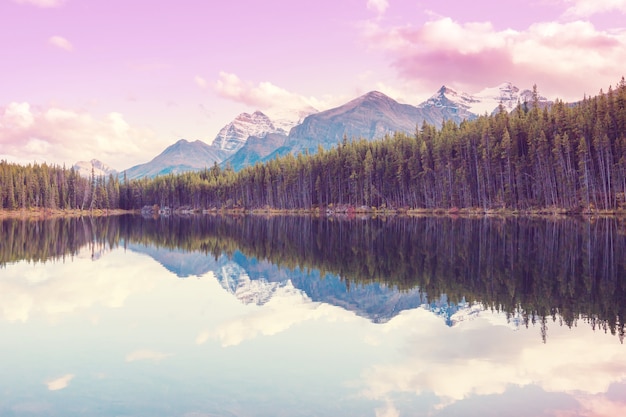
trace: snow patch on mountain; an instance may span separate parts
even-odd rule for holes
[[[265,278],[251,280],[244,268],[233,262],[229,262],[214,273],[220,284],[225,290],[233,295],[244,304],[255,304],[260,306],[265,304],[277,295],[299,294],[304,292],[294,287],[291,280],[276,282],[268,282]]]
[[[91,161],[79,161],[74,164],[73,169],[82,177],[86,178],[90,178],[92,173],[92,166],[95,177],[103,176],[107,177],[111,174],[116,176],[117,171],[100,161],[96,159],[92,159]]]
[[[288,109],[274,108],[266,110],[265,112],[271,119],[276,129],[282,130],[287,133],[294,127],[302,123],[307,116],[318,113],[318,110],[310,106],[299,109]]]
[[[220,150],[233,153],[242,148],[249,136],[259,137],[263,137],[269,133],[280,133],[284,134],[288,133],[284,129],[275,126],[271,119],[266,115],[258,110],[251,114],[247,113],[242,113],[221,129],[211,144]]]
[[[441,108],[448,107],[469,109],[476,105],[479,99],[469,94],[463,92],[459,92],[454,89],[444,85],[432,96],[427,100],[419,105],[420,108],[430,107]]]
[[[523,323],[523,319],[520,312],[510,316],[505,313],[500,311],[495,311],[486,307],[481,303],[469,303],[464,301],[458,304],[458,310],[449,317],[450,326],[453,327],[465,322],[472,321],[478,318],[488,322],[492,325],[497,326],[503,326],[508,327],[513,330],[518,330]]]
[[[479,102],[469,110],[477,114],[492,114],[501,104],[508,113],[516,108],[518,104],[531,103],[533,100],[533,94],[532,90],[528,89],[521,90],[510,82],[506,82],[496,87],[486,88],[475,95]],[[540,103],[544,104],[548,102],[547,98],[539,95],[537,98]]]
[[[443,85],[436,93],[418,107],[435,107],[440,108],[444,107],[457,108],[462,108],[476,115],[492,114],[502,105],[505,110],[509,112],[515,109],[519,104],[530,103],[533,99],[533,91],[527,89],[521,90],[510,82],[506,82],[494,87],[486,88],[475,94],[470,94],[458,91],[452,88]],[[538,100],[540,104],[545,104],[549,102],[546,97],[538,96]]]
[[[445,324],[450,327],[455,327],[480,318],[494,326],[503,326],[508,327],[513,330],[517,330],[523,325],[524,321],[521,311],[518,311],[513,314],[509,314],[486,307],[484,304],[475,302],[471,303],[465,300],[455,303],[449,301],[446,295],[442,295],[439,299],[434,300],[424,304],[421,307],[429,311],[445,321]]]

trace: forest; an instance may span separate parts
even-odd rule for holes
[[[626,82],[623,77],[617,85],[572,105],[558,100],[549,107],[541,107],[536,98],[527,103],[521,103],[509,114],[501,108],[492,115],[461,123],[447,122],[439,129],[427,124],[416,126],[415,135],[397,133],[372,142],[357,138],[345,138],[338,146],[311,154],[286,155],[262,164],[247,167],[237,173],[230,167],[211,166],[201,171],[132,180],[113,176],[81,178],[72,169],[44,164],[17,165],[0,160],[0,209],[44,208],[79,209],[139,209],[147,205],[154,205],[195,209],[246,209],[307,210],[340,206],[394,209],[452,209],[511,210],[558,209],[570,212],[582,212],[626,210]]]

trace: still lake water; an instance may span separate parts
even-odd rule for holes
[[[623,343],[626,308],[626,223],[612,219],[586,220],[405,218],[351,219],[300,217],[177,217],[153,219],[126,216],[106,218],[0,222],[0,416],[371,416],[384,417],[409,416],[620,416],[626,412],[626,348]]]

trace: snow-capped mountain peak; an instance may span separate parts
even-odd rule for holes
[[[465,109],[469,109],[476,104],[479,100],[475,97],[469,94],[463,92],[459,92],[452,88],[443,85],[437,92],[418,107],[435,107],[439,108],[444,107],[461,107]]]
[[[460,92],[444,85],[436,93],[418,107],[435,107],[439,108],[446,107],[463,109],[475,115],[492,114],[502,105],[505,110],[509,112],[515,109],[518,105],[527,102],[531,102],[533,98],[533,92],[527,89],[521,90],[510,82],[505,82],[497,86],[486,88],[475,94],[469,94],[464,92]],[[545,97],[539,96],[538,98],[540,103],[547,103],[549,102]]]
[[[272,119],[274,125],[278,130],[282,129],[284,132],[288,132],[295,126],[301,124],[306,117],[312,114],[318,113],[318,110],[310,106],[297,109],[271,108],[264,112]]]
[[[513,330],[518,330],[523,322],[521,310],[509,315],[505,312],[495,311],[481,303],[471,303],[464,300],[457,303],[448,302],[447,296],[443,295],[438,299],[422,305],[422,307],[445,320],[446,325],[450,327],[455,327],[479,318],[493,325],[508,327]]]
[[[473,107],[472,111],[478,114],[490,114],[501,105],[508,111],[513,110],[518,104],[523,102],[520,95],[520,89],[509,82],[505,82],[495,87],[487,88],[477,93],[478,103]]]
[[[212,145],[221,150],[233,153],[242,148],[249,136],[262,137],[270,133],[287,133],[282,129],[276,127],[268,116],[258,110],[251,114],[247,113],[242,113],[220,130],[213,142]]]
[[[97,177],[103,176],[107,177],[111,174],[116,175],[117,171],[100,161],[96,159],[92,159],[91,161],[80,161],[76,162],[73,166],[74,170],[82,177],[88,178],[91,177],[93,166],[93,172],[96,178]]]
[[[270,282],[263,278],[254,280],[250,278],[245,269],[233,262],[229,262],[214,272],[222,288],[232,294],[244,304],[250,304],[263,305],[270,301],[277,293],[283,295],[288,294],[303,293],[303,291],[296,289],[290,280],[277,282]]]

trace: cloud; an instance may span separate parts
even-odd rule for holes
[[[590,326],[578,327],[575,332],[565,326],[549,325],[549,335],[547,344],[541,343],[538,329],[518,332],[512,337],[512,329],[504,322],[500,323],[493,318],[502,314],[483,310],[478,317],[473,320],[460,323],[453,332],[440,321],[427,320],[413,313],[398,316],[389,322],[389,326],[395,326],[394,321],[401,320],[406,326],[388,329],[383,325],[380,332],[393,332],[408,328],[416,329],[406,337],[402,356],[396,362],[372,366],[363,372],[365,388],[363,392],[367,398],[388,401],[398,394],[409,393],[420,395],[432,393],[440,399],[437,409],[477,395],[499,395],[504,393],[512,386],[521,387],[535,385],[547,392],[568,393],[588,409],[599,409],[613,406],[603,401],[603,396],[612,384],[626,381],[626,364],[621,360],[623,348],[613,335],[594,332]],[[410,326],[411,320],[415,321],[416,325]],[[593,337],[593,349],[589,346]]]
[[[201,88],[203,89],[207,88],[208,84],[206,80],[203,78],[199,76],[195,76],[194,79],[195,83]]]
[[[59,36],[53,36],[48,39],[49,43],[54,46],[67,51],[71,51],[73,50],[73,46],[66,38]]]
[[[141,263],[110,260],[110,255],[97,259],[101,267],[94,271],[90,248],[83,248],[71,263],[53,262],[35,265],[22,262],[3,269],[0,284],[0,319],[10,322],[26,322],[34,317],[42,317],[53,322],[72,313],[87,311],[94,306],[102,306],[108,308],[120,308],[131,295],[145,293],[151,291],[155,285],[150,273],[146,273],[146,268],[161,268],[157,265],[147,267]],[[120,278],[112,282],[111,276]]]
[[[140,349],[142,350],[137,350],[130,353],[125,358],[126,362],[131,362],[147,360],[152,361],[160,361],[168,357],[172,356],[172,354],[168,354],[156,351],[149,350],[145,349]]]
[[[66,0],[14,0],[16,3],[21,4],[28,4],[39,7],[46,8],[58,7],[64,4]]]
[[[387,0],[368,0],[367,2],[367,6],[368,10],[373,10],[377,12],[378,14],[382,14],[386,11],[389,6],[389,4]]]
[[[626,408],[626,401],[622,400],[612,400],[603,395],[585,395],[577,396],[576,399],[580,405],[580,411],[577,412],[576,416],[591,417],[611,417],[621,415]],[[569,415],[565,414],[563,417],[567,416],[570,417],[574,417],[574,413]]]
[[[563,16],[573,18],[589,17],[596,14],[617,11],[617,12],[626,13],[626,0],[604,0],[600,1],[596,0],[564,0],[564,3],[569,6]]]
[[[112,112],[101,118],[97,118],[86,112],[57,107],[38,107],[26,102],[13,102],[4,107],[0,106],[0,157],[19,162],[46,161],[50,163],[65,163],[72,164],[79,160],[101,159],[110,165],[112,160],[118,164],[117,169],[127,168],[146,152],[159,150],[159,145],[151,131],[130,126],[121,113]]]
[[[443,83],[450,83],[473,92],[509,80],[524,88],[537,84],[544,95],[558,94],[561,99],[578,100],[584,94],[594,94],[618,81],[624,71],[620,63],[626,61],[626,31],[612,32],[597,30],[592,23],[580,21],[536,23],[521,31],[511,29],[497,30],[490,22],[471,22],[461,23],[446,17],[437,17],[418,27],[408,26],[384,27],[379,22],[369,21],[362,24],[362,33],[371,46],[387,53],[400,77],[432,89],[439,87]]]
[[[401,415],[400,414],[393,403],[390,400],[386,401],[386,402],[384,407],[378,408],[375,411],[375,413],[376,417],[398,417]]]
[[[214,88],[219,96],[260,110],[275,109],[294,109],[313,108],[319,110],[327,108],[331,105],[332,100],[309,97],[290,92],[269,82],[261,82],[256,85],[250,82],[242,80],[235,74],[220,71],[219,78],[214,84]]]
[[[45,383],[47,386],[48,390],[53,391],[61,390],[67,387],[70,381],[74,378],[74,374],[67,374],[63,376],[49,381]]]
[[[210,336],[210,334],[208,331],[204,330],[200,332],[196,338],[196,341],[195,341],[197,345],[201,345],[205,343],[209,340]]]
[[[31,112],[29,103],[17,103],[13,102],[6,106],[0,127],[7,129],[25,129],[30,127],[34,122],[34,116]]]

